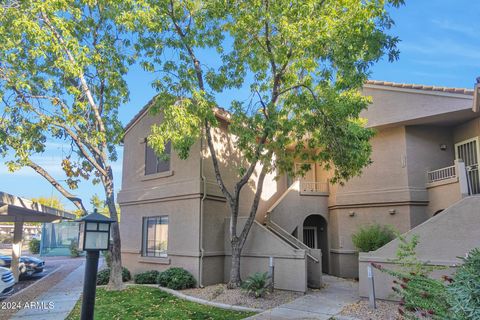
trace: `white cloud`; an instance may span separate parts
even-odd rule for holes
[[[433,38],[427,38],[415,43],[405,41],[399,44],[400,51],[433,56],[437,58],[441,57],[448,58],[447,63],[456,62],[452,59],[470,59],[477,63],[480,56],[480,47],[454,41],[448,38],[437,39]]]
[[[453,32],[462,34],[466,36],[478,39],[480,36],[477,29],[474,25],[465,25],[456,23],[446,19],[439,20],[435,19],[431,20],[431,22],[437,27],[444,30],[451,31]]]

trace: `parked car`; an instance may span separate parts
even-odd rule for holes
[[[10,269],[2,267],[0,267],[0,294],[3,294],[8,292],[12,290],[15,283],[15,280],[13,274]]]
[[[26,275],[30,276],[35,273],[43,272],[45,264],[44,261],[35,257],[21,256],[19,262],[20,276],[26,276]],[[4,255],[0,257],[0,267],[11,268],[11,263],[12,257]]]

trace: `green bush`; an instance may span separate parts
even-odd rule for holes
[[[452,282],[447,288],[449,295],[449,300],[454,317],[454,319],[480,319],[480,251],[478,248],[471,251],[466,258],[463,258],[464,263],[459,267],[453,277]]]
[[[242,283],[242,289],[246,291],[247,293],[251,294],[256,298],[262,297],[267,291],[269,283],[269,277],[267,272],[263,273],[257,272],[252,275],[246,280]]]
[[[147,271],[142,273],[136,274],[134,277],[134,282],[138,284],[157,284],[157,279],[159,275],[159,272],[155,270],[150,270],[152,271]]]
[[[178,290],[194,287],[196,283],[195,278],[189,272],[182,268],[174,267],[175,268],[170,268],[165,271],[161,272],[158,276],[157,281],[160,286],[166,287],[171,289]]]
[[[38,254],[40,251],[40,240],[34,238],[30,240],[29,245],[29,249],[30,253],[34,254]]]
[[[97,285],[107,285],[109,281],[110,275],[110,268],[106,268],[97,273]],[[131,274],[129,270],[123,266],[122,271],[122,280],[123,282],[130,281],[131,279]]]
[[[352,236],[352,241],[355,247],[361,252],[366,252],[373,251],[378,249],[389,242],[395,238],[395,233],[391,227],[387,226],[382,226],[378,224],[374,224],[368,226],[362,227],[354,234]]]
[[[69,245],[70,252],[70,256],[73,257],[78,257],[80,256],[80,252],[78,248],[78,242],[76,240],[72,240],[70,246]]]

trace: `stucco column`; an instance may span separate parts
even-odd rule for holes
[[[466,169],[464,162],[459,160],[455,160],[455,162],[457,173],[460,190],[461,196],[463,198],[469,195],[469,190],[467,174]]]
[[[22,246],[23,230],[23,221],[15,221],[14,226],[14,231],[12,245],[12,254],[11,269],[14,276],[15,277],[15,281],[18,282],[19,278],[19,259],[21,255]]]

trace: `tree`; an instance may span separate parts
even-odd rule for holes
[[[65,207],[64,206],[60,199],[54,196],[50,197],[43,197],[33,198],[31,199],[32,201],[40,204],[46,206],[60,210],[64,210]]]
[[[0,150],[4,156],[9,155],[7,166],[13,171],[21,167],[30,167],[52,184],[60,193],[75,204],[81,211],[86,212],[81,200],[73,195],[45,169],[32,160],[33,155],[43,153],[48,147],[47,141],[54,140],[69,144],[71,148],[64,156],[61,165],[67,177],[68,189],[75,189],[82,178],[103,185],[106,203],[111,218],[117,219],[111,162],[117,159],[116,146],[120,141],[123,129],[117,117],[119,105],[128,100],[128,89],[123,77],[127,71],[128,63],[132,62],[127,50],[131,44],[115,20],[128,5],[128,1],[89,1],[77,0],[15,1],[1,1],[0,8],[0,94],[3,104],[3,115],[0,121]],[[118,223],[114,223],[112,229],[113,245],[111,250],[113,261],[109,287],[117,289],[123,288],[121,273],[120,237]]]
[[[241,252],[256,214],[266,174],[272,172],[300,175],[309,169],[308,165],[294,173],[294,159],[317,162],[327,170],[333,170],[333,182],[341,183],[360,172],[370,161],[372,131],[367,129],[358,114],[368,106],[369,99],[361,95],[359,90],[367,77],[371,66],[386,54],[391,62],[398,57],[397,38],[386,33],[393,23],[387,10],[390,6],[399,7],[404,0],[313,0],[297,1],[275,0],[217,1],[151,1],[145,0],[125,16],[129,27],[138,30],[139,45],[147,58],[143,62],[144,68],[161,75],[154,84],[159,92],[153,111],[163,112],[163,122],[153,127],[148,142],[159,154],[163,153],[165,143],[170,140],[174,149],[182,158],[187,158],[191,147],[204,134],[211,155],[217,183],[227,201],[230,212],[230,240],[232,252],[232,267],[228,286],[232,288],[240,285],[240,262]],[[235,144],[245,163],[237,167],[238,177],[233,186],[227,186],[219,166],[222,151],[215,149],[212,131],[220,125],[215,113],[219,94],[226,89],[250,88],[249,95],[233,101],[227,108],[229,113],[228,133],[236,138]],[[251,181],[254,173],[258,174],[255,193],[244,229],[237,230],[241,190]],[[205,50],[214,64],[207,65]]]

